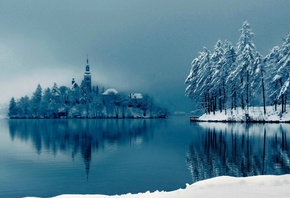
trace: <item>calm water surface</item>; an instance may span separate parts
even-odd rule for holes
[[[220,175],[247,176],[267,174],[283,174],[290,173],[289,149],[290,143],[290,124],[254,124],[194,123],[190,124],[188,117],[178,117],[168,119],[144,120],[48,120],[0,120],[0,197],[12,197],[33,196],[48,197],[63,194],[106,194],[110,195],[160,190],[174,190],[180,188],[184,188],[186,183],[191,183]]]

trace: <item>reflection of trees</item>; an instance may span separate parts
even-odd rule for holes
[[[153,129],[163,121],[158,122],[158,120],[145,120],[141,119],[135,120],[117,119],[119,120],[111,119],[106,119],[102,120],[9,120],[10,135],[12,139],[18,138],[24,141],[31,141],[37,152],[37,153],[41,154],[42,150],[50,150],[55,154],[58,152],[71,152],[72,159],[79,153],[80,153],[84,161],[87,177],[90,169],[90,165],[92,158],[92,153],[101,149],[105,149],[107,144],[115,144],[119,145],[131,143],[136,140],[142,138],[143,142],[149,140],[152,136]]]
[[[270,124],[264,125],[258,124],[254,125],[246,124],[224,124],[214,125],[212,122],[211,125],[201,124],[204,127],[205,131],[200,131],[197,138],[193,140],[188,149],[187,154],[187,164],[192,176],[194,182],[212,177],[226,175],[243,177],[248,176],[268,174],[285,174],[290,173],[290,152],[288,147],[290,140],[287,136],[286,128],[290,128],[290,126],[281,124]]]

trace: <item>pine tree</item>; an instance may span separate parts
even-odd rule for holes
[[[266,113],[266,96],[265,89],[266,91],[265,80],[265,65],[264,60],[261,54],[259,53],[257,53],[256,58],[254,62],[254,68],[255,72],[254,75],[254,79],[252,83],[252,85],[254,93],[253,95],[258,95],[258,93],[262,93],[263,107],[263,111],[265,115]]]
[[[226,77],[225,64],[225,60],[224,56],[223,45],[221,41],[219,39],[216,44],[214,48],[214,50],[211,57],[211,62],[212,66],[211,71],[212,75],[211,86],[212,84],[211,92],[214,97],[214,101],[218,99],[219,109],[221,113],[223,109],[223,106],[225,106],[225,99],[226,95],[225,86]]]
[[[9,108],[8,116],[11,118],[17,117],[18,115],[18,110],[14,97],[12,97],[10,101]]]
[[[282,113],[284,113],[286,110],[286,95],[287,95],[289,91],[290,75],[290,32],[289,32],[284,42],[283,43],[279,52],[280,52],[280,59],[277,65],[278,70],[277,73],[278,76],[281,77],[282,85],[278,98],[279,99],[281,98],[282,109]]]
[[[247,110],[248,110],[250,104],[251,90],[252,77],[254,73],[254,68],[253,64],[255,60],[256,50],[255,51],[255,46],[251,38],[255,35],[254,34],[250,28],[249,22],[245,21],[242,26],[241,33],[241,35],[237,44],[237,66],[235,71],[233,71],[233,75],[234,77],[238,77],[240,81],[240,88],[239,90],[240,94],[241,106],[244,110],[246,104]]]
[[[44,91],[43,95],[41,108],[42,108],[43,115],[45,118],[49,118],[53,117],[53,110],[51,106],[52,99],[52,95],[51,90],[50,88],[46,88]]]
[[[265,72],[266,76],[266,87],[270,104],[274,104],[275,110],[277,110],[278,98],[279,93],[282,86],[282,80],[281,76],[276,72],[278,71],[277,64],[279,62],[280,58],[280,53],[279,55],[280,48],[277,46],[275,46],[265,58],[265,68],[267,72]]]
[[[229,95],[231,98],[231,109],[236,109],[237,105],[237,88],[239,83],[238,83],[236,78],[232,78],[230,74],[231,74],[232,70],[233,72],[236,68],[236,52],[233,46],[229,41],[225,41],[223,48],[224,48],[224,65],[223,67],[225,71],[224,74],[227,78],[226,79],[226,86],[228,89]]]
[[[42,98],[42,89],[39,83],[31,99],[31,103],[33,112],[33,117],[39,117],[41,113],[40,111],[40,107]]]
[[[199,56],[192,61],[192,65],[189,76],[187,78],[185,82],[187,85],[187,87],[185,91],[185,95],[188,97],[193,99],[198,102],[202,104],[202,107],[207,111],[205,112],[210,113],[212,109],[211,96],[210,97],[211,79],[212,75],[211,74],[211,63],[210,59],[211,55],[210,51],[206,48],[204,48],[204,51],[199,53]]]
[[[28,96],[26,95],[25,97],[21,97],[17,104],[18,104],[19,110],[19,117],[22,118],[28,118],[32,117],[31,101],[30,100]]]

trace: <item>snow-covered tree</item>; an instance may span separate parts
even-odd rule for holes
[[[32,117],[32,113],[31,102],[30,98],[26,95],[26,96],[20,98],[20,99],[17,103],[17,104],[19,108],[19,117],[22,118],[30,118]]]
[[[257,52],[256,58],[253,65],[255,70],[254,77],[251,87],[253,87],[253,95],[258,97],[259,99],[259,93],[262,93],[263,105],[263,110],[265,115],[266,113],[266,96],[265,76],[265,63],[263,58],[261,54]]]
[[[51,89],[50,88],[46,88],[44,91],[42,99],[42,103],[41,107],[43,114],[43,115],[45,118],[49,118],[53,116],[53,108],[51,107],[51,103],[53,99],[51,98],[53,97],[51,91]]]
[[[250,103],[251,91],[252,77],[255,71],[254,70],[254,66],[253,66],[255,59],[256,51],[255,46],[251,38],[255,35],[254,34],[251,29],[249,23],[246,21],[242,24],[241,35],[237,44],[237,58],[236,63],[237,65],[235,70],[233,71],[232,76],[234,78],[238,78],[240,81],[239,93],[240,93],[241,106],[244,110],[246,104],[247,109],[249,107]]]
[[[211,65],[212,63],[211,71],[212,75],[211,86],[212,84],[211,89],[210,91],[214,98],[214,103],[215,105],[217,99],[218,103],[220,112],[224,109],[225,103],[226,93],[226,89],[225,84],[227,76],[225,60],[222,42],[219,39],[214,47],[214,50],[211,56]],[[212,110],[214,111],[217,109],[215,108]]]
[[[277,110],[278,98],[279,93],[283,83],[282,84],[282,79],[280,75],[276,72],[278,71],[277,64],[279,62],[280,58],[280,52],[279,54],[280,48],[277,46],[275,46],[265,58],[265,65],[266,73],[265,71],[266,76],[265,78],[267,83],[266,84],[266,88],[268,96],[268,101],[270,104],[274,104],[275,108],[275,110]]]
[[[204,48],[204,51],[199,53],[199,54],[198,58],[194,59],[192,63],[192,67],[191,68],[190,73],[185,82],[188,85],[185,92],[186,96],[187,96],[200,102],[201,101],[203,108],[205,108],[208,113],[211,112],[212,108],[212,97],[210,96],[211,82],[212,75],[211,72],[211,66],[212,68],[211,61],[211,55],[210,51],[206,48]]]
[[[230,75],[232,70],[233,72],[236,68],[236,52],[234,46],[229,41],[225,41],[224,44],[223,49],[224,47],[224,65],[223,67],[225,71],[224,72],[224,76],[226,76],[226,85],[229,95],[230,98],[231,96],[231,109],[236,109],[237,105],[237,85],[238,87],[239,83],[236,78],[231,78]]]
[[[11,117],[17,117],[18,115],[18,106],[17,108],[16,102],[13,96],[10,101],[9,106],[8,116]]]
[[[31,99],[31,105],[33,113],[33,117],[39,117],[41,113],[40,111],[40,107],[42,98],[42,88],[40,84],[39,83]]]
[[[282,45],[280,49],[280,59],[278,63],[277,64],[278,71],[277,72],[277,77],[278,75],[280,79],[281,78],[282,83],[283,83],[279,94],[278,97],[279,100],[281,98],[282,109],[282,113],[286,111],[286,96],[289,92],[290,74],[290,32],[289,32]]]
[[[185,91],[185,95],[190,98],[195,99],[197,94],[198,86],[200,86],[196,83],[198,83],[198,74],[200,69],[201,71],[200,60],[203,57],[200,57],[204,54],[200,54],[199,57],[194,59],[191,64],[191,68],[190,73],[186,79],[185,82],[186,85],[187,83],[187,87]]]

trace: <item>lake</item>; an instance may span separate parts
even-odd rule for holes
[[[209,178],[224,175],[243,177],[255,175],[272,174],[278,175],[290,173],[290,137],[290,124],[203,123],[190,123],[188,117],[173,117],[168,119],[135,119],[65,120],[0,120],[0,197],[12,197],[33,196],[48,197],[63,194],[105,194],[109,195],[162,190],[170,191],[180,188],[185,188],[186,183],[192,183]]]

